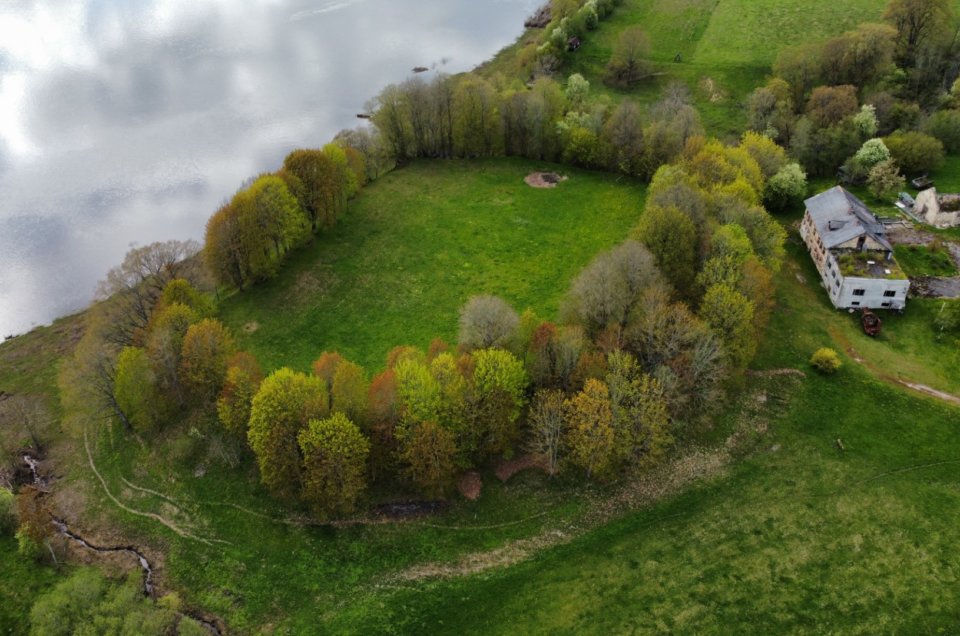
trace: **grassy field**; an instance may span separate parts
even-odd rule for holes
[[[854,318],[832,310],[798,238],[792,233],[787,262],[778,278],[778,307],[754,367],[803,369],[816,347],[835,346],[846,364],[835,378],[750,378],[712,430],[683,432],[686,443],[719,449],[755,401],[771,419],[753,452],[725,476],[643,509],[563,545],[536,553],[532,560],[455,579],[407,581],[398,574],[425,563],[454,564],[469,554],[498,554],[556,531],[581,535],[592,507],[611,493],[606,490],[525,473],[503,485],[487,469],[483,496],[476,502],[455,501],[449,510],[415,523],[334,527],[293,526],[283,521],[292,512],[263,492],[249,456],[239,453],[237,467],[226,466],[231,444],[212,438],[201,422],[185,423],[148,447],[131,444],[123,435],[94,437],[93,457],[112,494],[131,509],[159,514],[191,536],[178,536],[153,520],[120,511],[90,475],[82,445],[62,487],[86,507],[74,517],[87,529],[116,528],[129,541],[146,546],[162,566],[161,587],[177,589],[188,604],[221,616],[235,633],[466,633],[756,632],[759,624],[778,632],[807,631],[826,625],[845,632],[929,632],[957,626],[955,545],[960,539],[956,464],[960,449],[954,430],[958,411],[895,387],[898,376],[956,393],[960,383],[956,349],[938,341],[929,324],[932,304],[912,302],[905,316],[887,316],[883,335],[874,341],[861,333]],[[400,198],[411,176],[439,199],[492,173],[499,184],[484,207],[496,210],[498,199],[523,196],[506,185],[530,166],[519,162],[491,162],[469,179],[463,164],[417,164],[368,189],[338,231],[350,235],[388,200],[394,209],[420,210]],[[266,321],[272,307],[329,253],[320,247],[340,244],[334,239],[320,243],[256,299],[233,298],[234,322],[264,321],[248,342],[264,348],[276,345],[255,339],[275,331],[292,339],[284,355],[297,357],[295,333],[315,315],[304,312],[288,333]],[[376,273],[420,263],[417,249],[398,255],[383,249],[345,252],[334,262],[341,277],[353,271],[354,259]],[[491,237],[474,259],[491,264],[503,242],[503,218],[475,212],[473,235]],[[602,181],[607,196],[641,199],[641,190]],[[376,365],[390,340],[381,345],[347,352]],[[426,310],[414,306],[391,328],[400,334]],[[612,243],[625,233],[638,208],[630,209],[607,238]],[[407,230],[392,217],[395,234],[422,231],[430,215],[410,213],[418,230]],[[460,228],[464,193],[458,204],[438,213]],[[529,303],[549,311],[556,297],[542,292]],[[321,345],[317,342],[296,359],[305,366]],[[483,210],[481,186],[473,183],[474,210]],[[498,280],[501,270],[489,264],[482,279]],[[568,185],[597,175],[572,173]],[[556,263],[557,255],[545,251],[536,258]],[[551,249],[562,252],[570,242],[558,241]],[[793,225],[799,213],[782,218]],[[500,267],[518,266],[506,258]]]
[[[253,352],[268,369],[286,365],[305,370],[322,350],[336,350],[372,370],[382,368],[387,351],[396,346],[410,344],[425,348],[435,336],[456,341],[458,310],[472,294],[499,294],[521,312],[528,306],[544,316],[553,317],[571,279],[596,253],[624,239],[638,218],[644,201],[644,186],[615,176],[522,160],[505,159],[479,162],[423,161],[389,174],[360,194],[339,226],[293,257],[281,277],[224,301],[221,315],[241,336],[241,346]],[[570,178],[554,189],[533,189],[522,180],[530,171],[555,168]],[[257,330],[246,334],[244,326],[256,321]]]
[[[70,350],[80,330],[80,319],[76,316],[59,319],[51,326],[37,328],[0,346],[0,390],[10,394],[25,394],[39,396],[50,413],[50,419],[38,429],[44,440],[51,442],[61,437],[59,422],[60,411],[55,382],[57,363],[60,357]],[[12,537],[0,536],[0,635],[25,634],[27,630],[26,618],[36,595],[51,587],[67,569],[56,571],[51,567],[37,565],[25,560],[17,551],[17,541]],[[28,433],[22,426],[0,427],[0,447],[6,453],[29,443]]]
[[[957,269],[949,252],[945,249],[934,250],[927,246],[919,245],[903,245],[895,247],[895,258],[909,276],[953,276],[957,275]]]
[[[888,317],[884,336],[875,341],[859,333],[854,320],[830,309],[802,252],[794,245],[778,284],[778,308],[754,366],[760,368],[797,368],[809,371],[805,379],[760,393],[762,400],[775,401],[777,416],[756,452],[737,465],[727,479],[687,491],[680,496],[636,513],[512,568],[460,579],[408,586],[363,601],[337,618],[333,630],[354,633],[546,634],[666,633],[726,634],[731,633],[955,633],[960,627],[960,565],[954,548],[960,540],[960,439],[955,435],[960,409],[895,388],[895,374],[919,374],[926,380],[954,390],[960,385],[960,363],[955,346],[937,343],[928,333],[928,305],[913,302],[903,318]],[[815,375],[806,364],[811,352],[822,345],[839,348],[845,365],[833,378]],[[890,375],[882,382],[869,372],[878,370]]]
[[[525,472],[503,485],[485,468],[483,497],[411,523],[333,527],[290,524],[292,511],[263,492],[250,457],[199,419],[176,426],[149,446],[108,432],[90,437],[92,457],[111,495],[95,480],[82,441],[62,440],[49,451],[58,477],[54,502],[76,526],[103,539],[141,545],[159,566],[159,586],[179,591],[187,605],[217,615],[237,634],[392,633],[957,633],[960,629],[960,472],[960,411],[901,387],[906,380],[960,395],[960,351],[931,328],[938,301],[911,300],[904,316],[883,314],[885,330],[877,340],[864,336],[855,317],[833,310],[804,248],[792,231],[787,261],[777,279],[778,306],[753,367],[805,369],[804,379],[748,377],[712,430],[680,432],[686,442],[714,453],[751,410],[763,409],[771,421],[755,447],[717,477],[589,532],[585,518],[611,491]],[[294,256],[278,279],[224,300],[222,317],[269,370],[285,364],[305,371],[320,351],[334,349],[376,371],[389,348],[401,344],[425,346],[436,335],[455,341],[457,310],[472,293],[493,293],[552,318],[571,277],[598,252],[625,237],[643,209],[644,186],[607,175],[519,160],[418,163],[388,175],[360,195],[339,227]],[[807,0],[626,0],[573,57],[569,72],[584,72],[597,92],[651,103],[671,79],[688,83],[711,135],[736,135],[743,125],[742,98],[765,77],[779,46],[832,36],[879,15],[884,3],[876,0],[842,3]],[[0,346],[0,390],[44,395],[56,415],[55,367],[80,332],[77,318],[69,318]],[[61,577],[55,570],[23,563],[11,539],[0,539],[0,634],[22,634],[32,598]],[[633,23],[646,27],[661,76],[628,94],[603,87],[600,75],[619,32]],[[512,548],[561,530],[576,538],[518,563],[452,579],[401,580],[397,575],[423,563],[452,564],[472,553],[509,563]],[[807,360],[822,345],[840,350],[845,367],[829,379],[810,373]],[[554,190],[531,190],[521,178],[539,168],[557,169],[571,178]],[[960,158],[953,158],[934,176],[941,191],[960,191]],[[132,510],[159,515],[182,531],[183,537],[151,519],[118,509],[117,501]],[[512,47],[486,68],[490,72],[508,69]],[[800,217],[796,212],[781,219],[789,227]]]
[[[641,511],[526,563],[487,575],[402,589],[346,617],[336,626],[350,633],[549,634],[669,633],[700,634],[839,633],[849,634],[954,633],[960,628],[956,546],[960,538],[957,411],[894,391],[851,368],[832,378],[807,378],[768,435],[766,448],[739,465],[727,480],[690,491],[665,503]],[[841,452],[834,443],[839,437],[847,450]]]

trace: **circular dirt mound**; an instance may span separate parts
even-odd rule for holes
[[[524,180],[529,186],[537,188],[554,188],[559,183],[568,178],[553,172],[533,172],[526,176]]]

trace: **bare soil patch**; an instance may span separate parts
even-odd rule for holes
[[[482,488],[482,479],[480,475],[477,471],[468,471],[461,476],[458,482],[458,490],[463,497],[469,500],[473,501],[479,498]]]
[[[536,188],[554,188],[561,182],[568,178],[553,172],[532,172],[526,176],[524,180],[527,185]]]
[[[386,503],[376,506],[373,513],[377,516],[389,519],[406,519],[419,517],[434,514],[446,509],[449,505],[447,501],[438,500],[436,501],[406,501]]]
[[[501,461],[496,467],[495,472],[497,478],[504,482],[517,473],[530,468],[535,468],[546,472],[546,465],[543,458],[531,454],[527,454],[510,460]]]
[[[255,332],[259,329],[259,325],[256,321],[252,321],[247,323],[242,327],[242,331],[247,334],[251,334]]]

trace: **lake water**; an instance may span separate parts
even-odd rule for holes
[[[356,112],[386,84],[406,79],[415,65],[451,72],[466,71],[518,37],[524,20],[543,0],[323,0],[316,2],[277,0],[0,0],[0,336],[21,332],[87,305],[97,282],[131,247],[165,239],[201,239],[206,219],[246,178],[278,167],[290,149],[325,144],[340,129],[357,125]]]

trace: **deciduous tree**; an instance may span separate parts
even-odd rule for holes
[[[554,389],[541,389],[535,394],[531,405],[530,416],[530,438],[527,446],[531,452],[544,458],[549,475],[555,475],[559,468],[562,441],[564,437],[567,424],[566,417],[564,392]]]
[[[806,106],[806,113],[817,127],[829,127],[839,123],[842,119],[854,115],[859,109],[856,87],[851,85],[843,85],[839,86],[818,86],[812,92]]]
[[[301,482],[301,462],[297,437],[311,419],[321,419],[328,414],[328,396],[325,385],[320,378],[305,375],[282,367],[270,375],[261,384],[252,402],[248,434],[250,445],[256,456],[262,482],[275,496],[290,497],[296,493]]]
[[[408,435],[402,440],[400,458],[405,465],[407,474],[427,497],[443,497],[449,490],[452,485],[456,468],[455,461],[457,450],[453,433],[432,422],[426,421],[414,425]]]
[[[298,443],[303,456],[304,467],[301,496],[320,518],[348,514],[354,510],[358,498],[366,488],[365,473],[366,463],[369,452],[369,443],[356,426],[343,413],[337,412],[328,418],[320,420],[314,419],[298,435]]]
[[[574,465],[584,470],[588,477],[607,478],[611,475],[615,466],[615,458],[618,451],[607,385],[596,379],[588,379],[583,389],[565,403],[567,428],[565,444],[569,450],[568,459]]]
[[[645,245],[654,256],[659,269],[680,293],[687,296],[691,293],[697,264],[699,239],[696,227],[690,217],[676,207],[648,205],[634,233],[637,240]]]
[[[474,412],[478,430],[483,431],[483,450],[489,453],[500,453],[510,451],[518,436],[518,420],[525,401],[525,392],[527,380],[523,364],[511,353],[498,349],[482,349],[473,353],[474,368],[473,381],[475,396]]]
[[[744,368],[753,357],[756,349],[756,333],[752,323],[754,311],[753,304],[743,294],[724,284],[718,284],[707,289],[700,306],[699,314],[711,327],[724,343],[727,357],[733,367]]]
[[[156,379],[145,351],[138,347],[125,347],[117,357],[114,392],[118,406],[123,411],[125,418],[136,431],[141,433],[149,431],[155,427],[164,415],[161,395],[157,389]]]
[[[768,180],[764,188],[763,197],[765,206],[771,210],[782,211],[802,201],[807,192],[807,181],[806,174],[798,163],[790,163],[782,168]]]
[[[883,15],[884,20],[896,29],[896,55],[898,64],[902,67],[909,68],[916,66],[918,55],[921,49],[950,23],[953,13],[947,0],[890,0]]]
[[[496,347],[509,347],[516,336],[519,323],[519,317],[515,310],[505,301],[499,297],[491,295],[472,296],[461,310],[459,324],[460,328],[458,341],[460,345],[469,349]]]
[[[184,336],[180,364],[180,373],[187,390],[196,399],[202,401],[213,400],[223,387],[230,357],[237,351],[233,337],[219,320],[208,318],[190,326]]]
[[[649,55],[650,49],[649,39],[645,31],[639,26],[633,26],[622,31],[619,37],[606,67],[606,81],[616,86],[627,87],[634,85],[650,73],[650,67],[645,58]]]
[[[600,253],[573,281],[568,295],[567,308],[576,322],[584,326],[592,335],[612,325],[621,329],[625,326],[643,291],[649,287],[662,284],[662,279],[652,251],[637,241],[628,240],[609,251]]]
[[[258,362],[251,354],[241,351],[231,357],[228,362],[226,375],[217,404],[217,411],[219,420],[227,430],[238,436],[246,437],[250,416],[250,412],[253,400],[263,379],[263,374]]]
[[[362,428],[366,426],[368,421],[367,406],[369,383],[362,367],[350,361],[343,361],[337,367],[332,379],[331,390],[331,411],[343,413],[353,422]]]
[[[883,139],[892,157],[906,175],[918,175],[937,169],[943,164],[945,156],[944,147],[940,141],[926,134],[919,132],[910,131],[908,132],[897,132]]]

